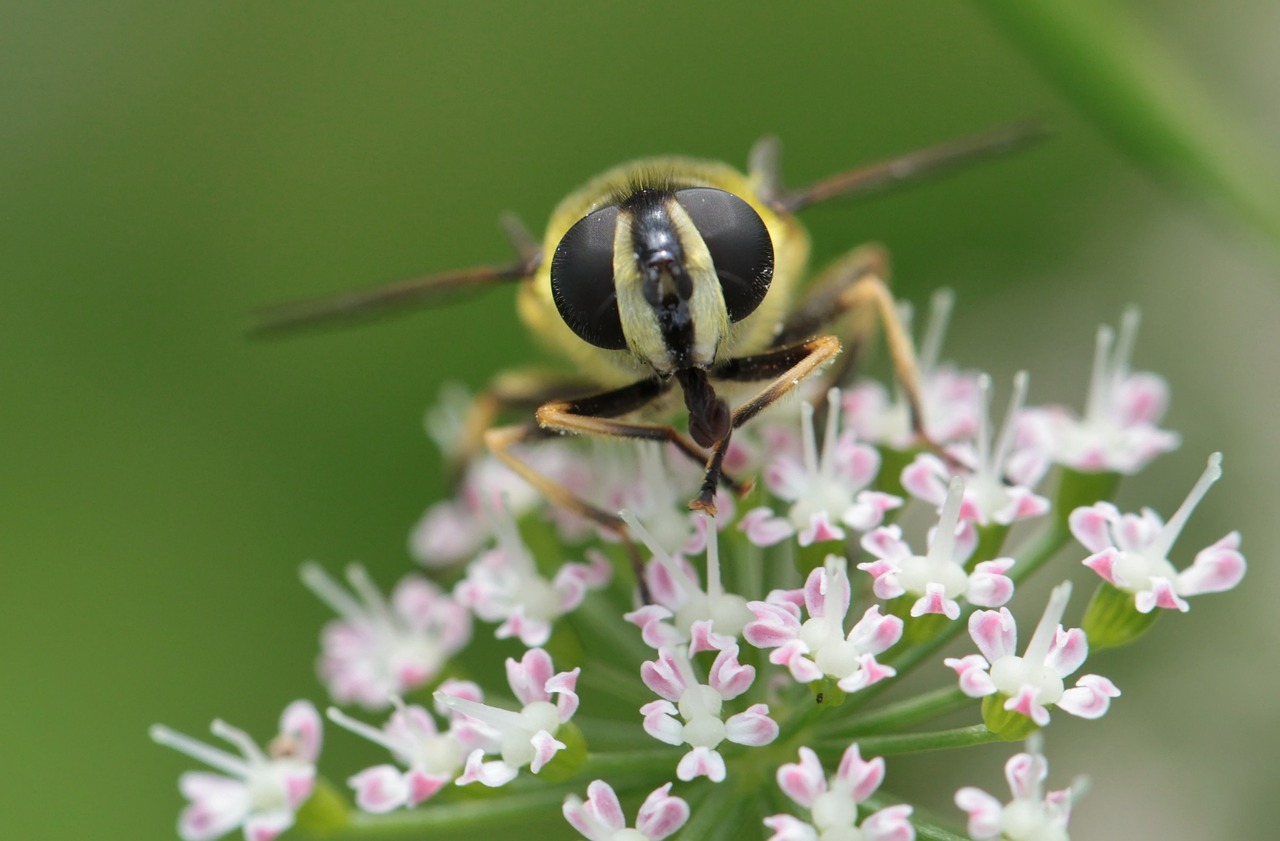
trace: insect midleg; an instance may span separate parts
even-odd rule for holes
[[[787,316],[781,329],[771,342],[771,348],[789,346],[825,331],[848,310],[848,305],[840,300],[851,285],[865,276],[873,276],[883,279],[889,278],[889,257],[887,251],[879,244],[866,244],[853,249],[833,262],[815,277],[801,299]],[[873,311],[870,318],[859,319],[870,323],[865,326],[856,324],[852,333],[863,333],[867,339],[873,338],[875,326]],[[844,337],[845,350],[862,339],[863,335],[849,335]]]
[[[615,401],[616,396],[628,391],[636,386],[576,400],[561,400],[549,402],[538,408],[536,415],[539,424],[545,430],[601,437],[622,438],[671,443],[685,456],[699,465],[705,465],[708,455],[690,438],[669,425],[632,421],[615,420],[614,416],[635,410],[670,388],[671,383],[654,379],[643,382],[656,383],[660,390],[651,397],[634,405]],[[740,483],[728,476],[720,475],[720,482],[737,494],[744,490]]]
[[[835,336],[820,336],[796,345],[774,349],[762,354],[728,360],[715,368],[712,374],[719,380],[772,380],[754,396],[733,410],[730,430],[739,428],[777,400],[797,387],[799,383],[840,352],[841,344]],[[697,498],[690,503],[691,508],[704,511],[710,515],[715,515],[714,494],[719,481],[723,459],[731,437],[731,433],[716,444],[708,461],[703,483]]]
[[[652,378],[615,390],[573,400],[555,400],[542,405],[536,412],[537,422],[495,428],[484,432],[484,440],[491,452],[553,503],[576,513],[619,535],[631,559],[646,603],[649,599],[643,591],[642,562],[624,521],[618,516],[584,500],[568,488],[534,469],[511,452],[511,447],[520,443],[545,439],[557,433],[570,433],[674,443],[680,451],[701,465],[706,463],[706,455],[696,444],[672,427],[665,425],[614,420],[613,416],[626,414],[647,405],[670,389],[673,382]],[[722,477],[726,484],[737,490],[737,484],[727,477]]]
[[[907,402],[913,431],[927,448],[936,449],[924,431],[919,367],[913,342],[904,324],[887,285],[888,255],[880,245],[865,245],[854,249],[821,273],[811,291],[784,324],[775,343],[792,342],[826,327],[843,316],[850,317],[851,323],[845,336],[846,353],[832,373],[832,383],[845,382],[861,361],[878,328],[882,326],[895,373]]]
[[[474,459],[484,445],[484,432],[495,425],[500,414],[505,411],[531,413],[545,403],[582,393],[592,387],[586,381],[551,372],[534,370],[518,370],[505,372],[495,377],[485,389],[476,395],[466,413],[463,438],[448,456],[450,476],[455,479],[459,477],[464,466]]]

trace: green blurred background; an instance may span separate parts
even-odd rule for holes
[[[1242,592],[1198,600],[1188,616],[1162,621],[1149,640],[1092,664],[1126,692],[1103,722],[1056,724],[1047,736],[1053,785],[1087,771],[1095,785],[1073,822],[1076,838],[1262,838],[1280,822],[1275,796],[1277,625],[1274,613],[1277,479],[1277,249],[1214,202],[1155,178],[1058,93],[976,3],[642,4],[5,3],[0,8],[0,335],[3,436],[0,725],[0,837],[158,839],[175,837],[176,777],[190,762],[146,740],[152,721],[200,734],[217,715],[265,737],[292,697],[323,698],[312,667],[325,610],[297,584],[299,562],[364,560],[383,583],[405,571],[407,529],[441,490],[440,463],[419,422],[446,377],[474,385],[531,351],[506,290],[382,325],[262,345],[242,338],[247,313],[263,304],[508,257],[495,217],[513,209],[537,229],[554,203],[589,175],[634,156],[675,151],[741,163],[760,134],[780,134],[791,184],[1029,114],[1044,116],[1058,134],[1041,148],[893,195],[807,213],[820,261],[871,238],[892,247],[899,293],[918,302],[943,283],[960,294],[948,355],[1006,378],[1029,367],[1033,401],[1081,404],[1095,326],[1137,301],[1146,315],[1135,363],[1169,377],[1175,398],[1167,425],[1184,433],[1185,446],[1121,489],[1121,506],[1172,512],[1214,448],[1224,450],[1226,475],[1187,529],[1178,558],[1239,527],[1252,568]],[[1280,135],[1280,105],[1275,98],[1280,12],[1265,0],[1210,7],[1192,0],[1135,0],[1121,5],[1270,153]],[[998,769],[1011,750],[994,746],[953,774],[935,756],[892,763],[889,783],[954,818],[949,792],[964,782],[1004,792]],[[337,778],[377,755],[338,737],[323,767]]]

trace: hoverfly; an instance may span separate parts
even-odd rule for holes
[[[499,376],[473,409],[474,451],[480,443],[551,500],[627,538],[620,516],[595,506],[529,466],[512,451],[516,445],[564,433],[668,442],[705,469],[702,485],[689,507],[715,514],[713,498],[719,485],[742,489],[721,467],[733,432],[834,359],[843,344],[831,331],[847,315],[845,373],[880,324],[920,440],[928,442],[923,433],[915,352],[887,287],[887,257],[879,246],[858,247],[824,270],[797,299],[811,244],[795,213],[819,202],[869,193],[1025,145],[1043,133],[1037,124],[1020,122],[838,174],[798,190],[781,186],[778,142],[766,138],[753,149],[746,174],[722,163],[678,157],[642,159],[613,168],[573,192],[554,209],[540,245],[518,222],[505,222],[518,255],[514,262],[439,274],[329,298],[283,305],[264,312],[256,332],[273,333],[306,325],[352,320],[412,305],[429,305],[454,292],[517,283],[519,315],[532,331],[579,369],[582,379],[556,382]],[[533,408],[533,418],[514,425],[492,426],[501,411]],[[687,413],[687,433],[671,423],[678,392]],[[747,398],[731,408],[723,393],[749,386]]]

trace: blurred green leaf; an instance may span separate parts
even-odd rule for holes
[[[1171,178],[1225,204],[1242,219],[1262,232],[1275,245],[1280,246],[1280,169],[1251,134],[1218,109],[1190,71],[1115,4],[1093,0],[1048,3],[1041,0],[976,0],[976,5],[986,12],[1059,91],[1137,162],[1164,178]]]

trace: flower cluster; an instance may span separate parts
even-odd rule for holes
[[[1182,562],[1174,545],[1198,502],[1223,473],[1217,453],[1183,505],[1165,523],[1156,512],[1124,513],[1109,499],[1117,482],[1178,445],[1177,435],[1160,428],[1169,390],[1157,375],[1129,370],[1139,318],[1128,311],[1118,332],[1102,328],[1084,410],[1029,405],[1030,376],[1015,375],[1002,421],[992,422],[993,380],[941,361],[941,339],[952,299],[936,296],[920,359],[921,424],[913,424],[904,394],[870,381],[802,393],[797,412],[782,405],[736,432],[723,464],[742,500],[720,489],[714,518],[684,506],[700,470],[677,445],[558,440],[517,448],[514,455],[566,492],[621,517],[626,535],[550,504],[498,461],[478,457],[462,465],[456,498],[432,506],[410,536],[411,551],[425,570],[408,574],[385,595],[362,566],[348,567],[345,587],[313,562],[302,567],[302,582],[337,615],[321,632],[318,677],[330,696],[329,721],[385,750],[390,757],[336,784],[316,774],[321,718],[309,702],[292,703],[267,751],[234,727],[215,721],[212,732],[238,749],[238,757],[157,725],[151,737],[216,769],[183,774],[182,839],[204,841],[240,829],[249,841],[267,841],[296,824],[315,833],[375,834],[393,820],[399,828],[510,829],[560,809],[569,826],[591,841],[658,841],[685,830],[686,837],[911,841],[922,827],[945,831],[879,790],[895,752],[1027,739],[1006,767],[1011,803],[966,786],[954,798],[972,839],[1068,839],[1068,816],[1085,785],[1043,793],[1047,770],[1040,734],[1057,712],[1101,719],[1121,692],[1110,679],[1084,668],[1091,649],[1132,643],[1163,613],[1186,613],[1191,597],[1232,589],[1246,572],[1236,531]],[[1058,584],[1023,645],[1017,635],[1020,584],[1067,548],[1100,578],[1079,627],[1063,628],[1072,586]],[[456,394],[427,424],[448,456],[472,452],[480,435],[464,419],[485,415]],[[884,703],[881,692],[915,670],[957,687]],[[942,659],[939,648],[967,630],[977,652]],[[928,731],[931,720],[968,711],[968,725]]]

